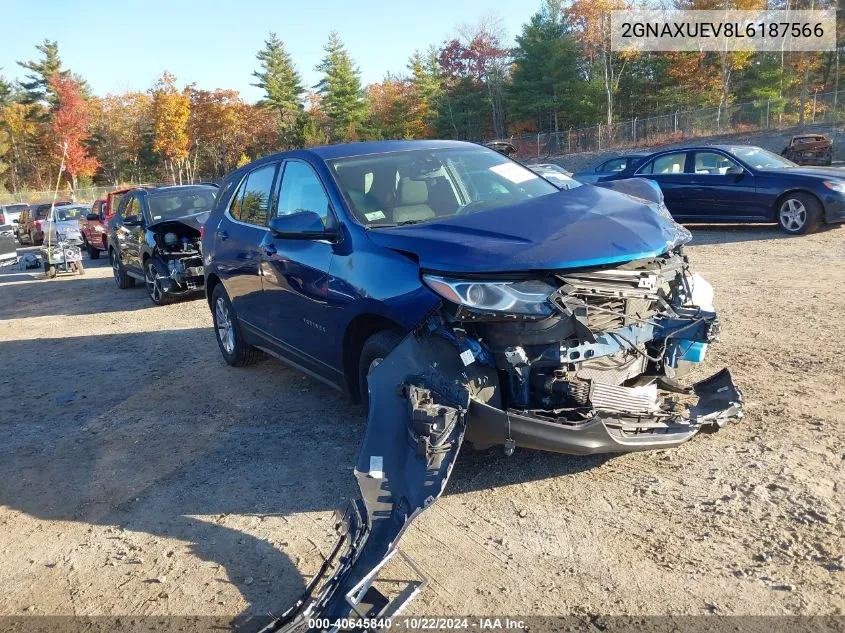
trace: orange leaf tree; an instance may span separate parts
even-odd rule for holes
[[[176,88],[176,77],[166,70],[152,90],[153,102],[152,106],[154,134],[153,150],[162,156],[173,182],[182,184],[183,175],[188,164],[189,148],[188,124],[190,116],[190,97]]]
[[[90,155],[86,144],[90,139],[88,106],[83,97],[80,84],[72,78],[56,74],[50,78],[49,83],[56,96],[56,103],[54,107],[52,128],[57,141],[53,154],[57,161],[61,160],[63,149],[66,144],[65,171],[69,177],[72,189],[77,189],[79,177],[93,177],[100,163],[96,158]]]

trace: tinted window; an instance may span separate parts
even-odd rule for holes
[[[639,173],[650,174],[664,174],[683,173],[686,159],[686,152],[676,153],[661,156],[656,158],[647,164]]]
[[[607,173],[616,172],[624,170],[627,165],[627,158],[618,158],[607,161],[601,165],[598,171],[602,173]]]
[[[723,155],[713,152],[696,152],[694,156],[694,172],[697,174],[722,175],[726,174],[729,169],[737,164],[732,161]]]
[[[206,212],[213,208],[217,189],[195,187],[195,188],[156,192],[148,195],[148,202],[151,220],[157,221],[188,216]]]
[[[282,180],[276,212],[277,216],[286,215],[304,211],[310,211],[318,214],[323,220],[324,225],[328,227],[330,214],[328,198],[318,176],[310,166],[302,162],[292,161],[286,163]]]
[[[230,209],[230,213],[234,219],[244,222],[264,226],[267,221],[273,182],[277,165],[271,164],[253,171],[248,175],[240,189],[234,196]]]

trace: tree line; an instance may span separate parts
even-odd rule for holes
[[[43,190],[53,187],[59,163],[65,156],[64,186],[153,181],[182,182],[218,178],[234,168],[273,151],[330,143],[372,139],[437,138],[480,140],[533,132],[552,132],[674,110],[762,100],[770,104],[772,117],[790,107],[802,122],[814,91],[839,91],[840,63],[845,37],[839,36],[835,53],[630,53],[610,50],[609,12],[633,7],[629,0],[544,0],[510,45],[496,16],[456,27],[455,36],[410,57],[404,72],[363,87],[360,72],[337,32],[330,34],[319,66],[320,82],[307,88],[283,42],[272,32],[257,53],[253,82],[265,95],[257,104],[246,103],[234,89],[201,90],[192,84],[179,88],[176,77],[165,71],[150,91],[94,96],[84,78],[63,65],[56,40],[37,44],[38,58],[18,63],[28,74],[14,84],[0,77],[0,191]],[[836,8],[833,0],[670,0],[670,5],[680,9]],[[845,12],[840,12],[838,33],[845,33]]]

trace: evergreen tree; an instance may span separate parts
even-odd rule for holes
[[[511,89],[511,107],[514,118],[534,120],[538,130],[559,130],[562,125],[567,127],[573,123],[572,118],[580,94],[579,85],[584,83],[578,72],[578,49],[561,9],[561,0],[546,0],[542,8],[523,26],[522,33],[516,38],[517,46],[514,52],[515,65]]]
[[[261,62],[261,70],[253,72],[253,76],[258,80],[253,86],[260,88],[264,91],[265,97],[259,104],[278,110],[281,116],[285,113],[295,113],[303,109],[301,101],[304,92],[300,76],[296,70],[290,56],[285,49],[283,42],[279,40],[275,33],[270,32],[269,39],[265,41],[265,47],[257,53],[256,57]]]
[[[57,100],[57,96],[54,90],[50,85],[51,78],[55,75],[65,78],[72,77],[80,86],[83,96],[87,98],[90,94],[90,90],[86,82],[78,76],[72,75],[70,70],[63,69],[58,49],[58,42],[45,39],[42,44],[36,45],[37,50],[41,53],[43,59],[24,62],[18,61],[18,65],[31,72],[19,84],[22,91],[21,100],[25,105],[44,104],[55,107]]]
[[[321,107],[330,123],[332,140],[353,140],[357,135],[357,126],[365,112],[359,72],[344,46],[337,33],[333,31],[325,48],[325,56],[315,69],[325,74],[323,78],[315,87],[321,98]]]

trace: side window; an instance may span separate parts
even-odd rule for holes
[[[315,171],[306,163],[298,161],[288,161],[285,166],[284,172],[281,184],[276,212],[277,216],[287,215],[304,211],[310,211],[318,214],[322,219],[324,226],[329,226],[332,221],[330,211],[329,201],[322,184]]]
[[[687,154],[683,152],[664,155],[658,157],[646,164],[638,173],[645,174],[679,174],[683,173]]]
[[[130,195],[125,198],[125,203],[122,204],[121,211],[121,219],[125,222],[140,222],[141,218],[141,205],[136,195]]]
[[[273,182],[278,164],[274,163],[249,172],[240,189],[233,197],[230,208],[230,213],[233,218],[242,222],[263,226],[267,224],[268,212],[272,191]]]
[[[736,163],[723,155],[713,152],[696,152],[694,158],[694,170],[695,174],[725,175],[731,167],[737,166]]]
[[[618,158],[607,161],[601,165],[598,171],[601,173],[609,173],[618,172],[624,170],[627,164],[627,158]]]

